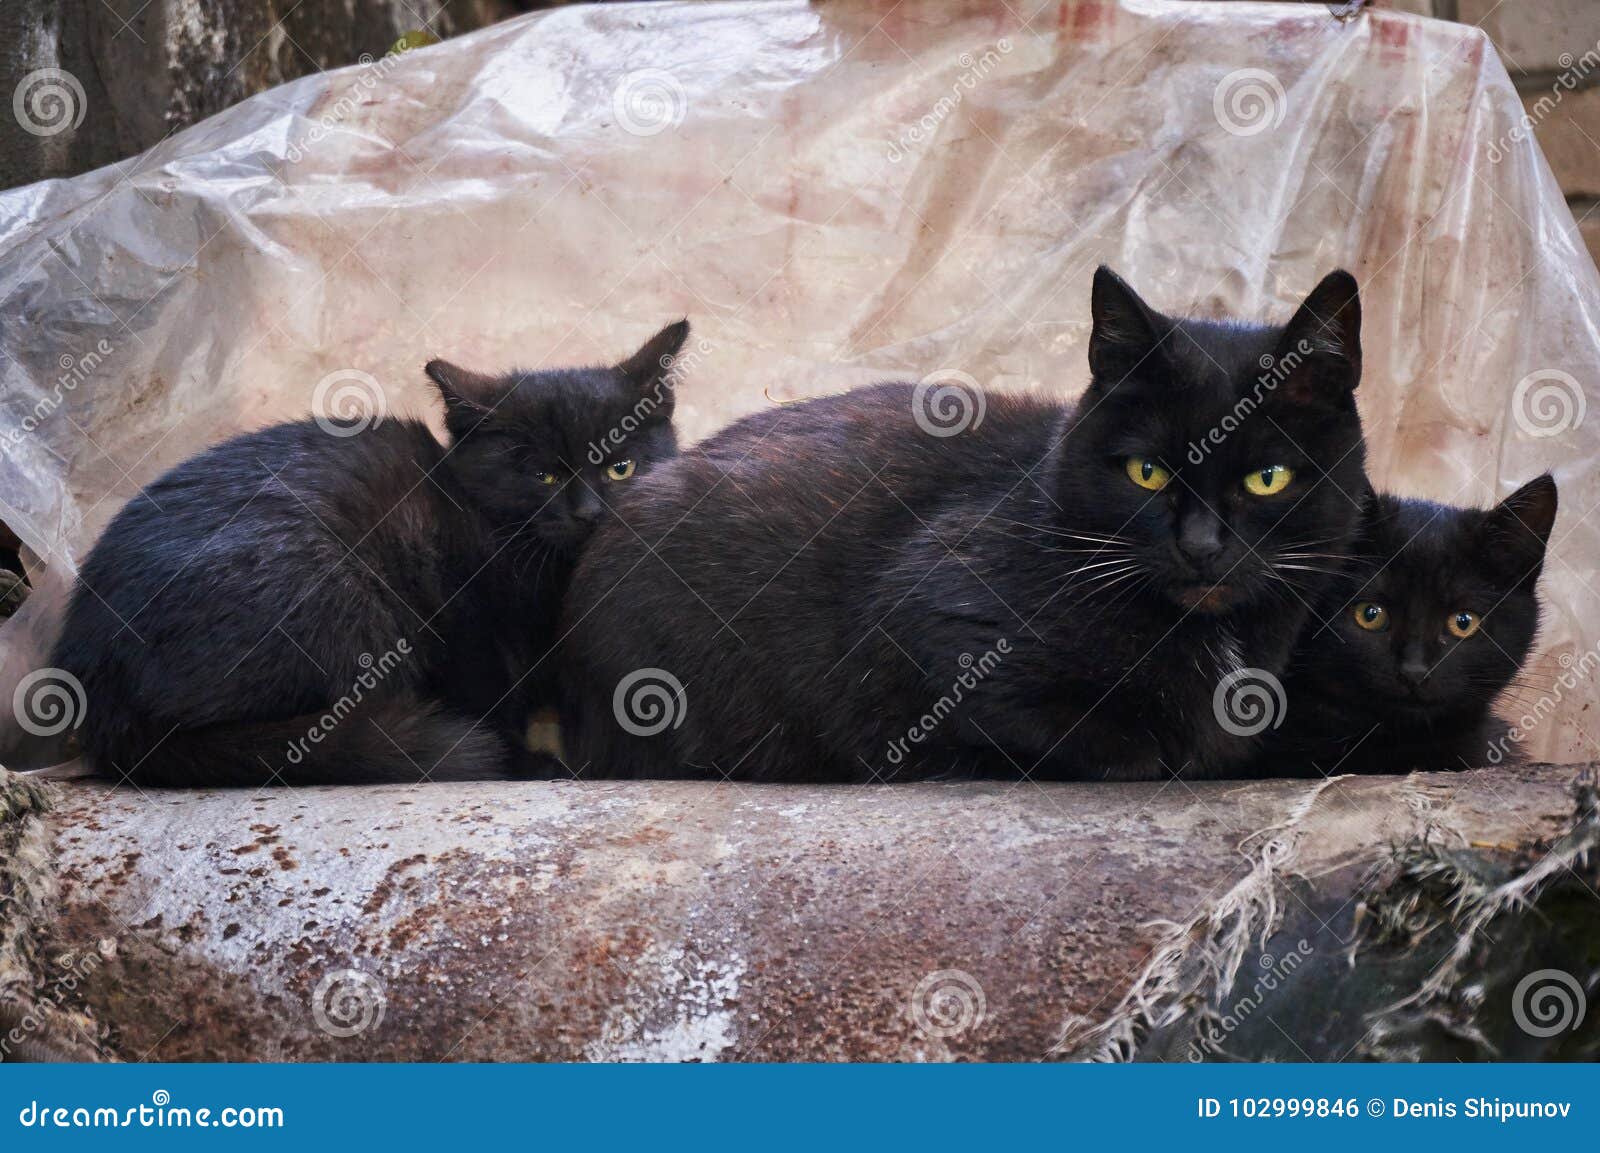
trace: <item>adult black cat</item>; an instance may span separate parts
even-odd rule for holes
[[[448,449],[418,420],[395,419],[374,424],[302,420],[239,436],[187,460],[151,484],[117,514],[91,551],[81,571],[51,663],[82,681],[87,701],[80,735],[88,762],[104,775],[166,786],[304,784],[498,775],[527,767],[523,734],[530,709],[551,693],[554,660],[543,659],[552,642],[560,598],[580,546],[603,513],[612,492],[676,452],[667,366],[687,335],[686,322],[665,327],[630,358],[613,367],[482,376],[436,360],[426,366],[446,405]]]
[[[575,771],[600,775],[716,774],[754,779],[862,780],[964,774],[1143,779],[1227,774],[1245,765],[1254,743],[1220,724],[1213,704],[1219,685],[1258,669],[1281,674],[1299,628],[1329,577],[1306,553],[1342,554],[1366,490],[1363,440],[1353,395],[1359,376],[1359,306],[1355,281],[1343,271],[1324,278],[1285,327],[1179,320],[1156,313],[1108,269],[1093,279],[1090,389],[1075,406],[962,390],[941,397],[922,386],[886,384],[749,417],[688,452],[624,502],[629,530],[603,530],[578,569],[568,601],[562,692],[567,761]],[[941,428],[949,400],[965,401],[967,418]]]
[[[1282,721],[1265,735],[1257,766],[1262,775],[1322,775],[1479,767],[1506,759],[1505,725],[1492,714],[1495,701],[1517,677],[1538,630],[1540,607],[1536,588],[1557,510],[1557,485],[1548,473],[1524,485],[1491,510],[1458,508],[1384,495],[1373,498],[1354,552],[1362,557],[1353,594],[1343,590],[1326,622],[1309,624],[1290,666]]]

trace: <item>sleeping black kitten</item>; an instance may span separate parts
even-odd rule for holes
[[[80,574],[51,663],[81,680],[88,699],[80,735],[89,764],[106,776],[165,786],[304,784],[498,775],[527,767],[523,734],[530,710],[552,694],[551,644],[562,594],[580,545],[603,514],[609,494],[676,453],[666,367],[688,334],[679,321],[615,367],[482,376],[436,360],[426,367],[446,404],[447,450],[421,421],[396,419],[368,427],[308,420],[276,425],[220,444],[170,470],[119,512],[92,549]]]
[[[1491,511],[1457,508],[1384,495],[1373,498],[1356,550],[1367,562],[1357,569],[1357,587],[1323,625],[1309,624],[1284,682],[1286,707],[1280,726],[1267,734],[1257,765],[1262,775],[1323,775],[1479,767],[1506,759],[1500,736],[1506,727],[1491,712],[1497,698],[1516,677],[1537,633],[1540,611],[1536,587],[1557,509],[1556,481],[1547,474],[1524,485]]]
[[[1075,407],[995,394],[938,395],[908,384],[883,384],[746,418],[683,455],[624,501],[629,530],[603,529],[578,569],[568,601],[562,691],[567,763],[579,773],[633,775],[713,774],[755,779],[889,779],[963,774],[1144,779],[1225,774],[1244,766],[1255,742],[1220,725],[1213,703],[1219,684],[1260,669],[1278,675],[1326,575],[1298,570],[1306,550],[1338,554],[1355,527],[1365,485],[1363,440],[1353,395],[1359,376],[1359,306],[1355,281],[1342,271],[1324,279],[1286,327],[1178,320],[1156,313],[1104,268],[1094,278],[1090,389]],[[958,398],[970,419],[939,428]]]

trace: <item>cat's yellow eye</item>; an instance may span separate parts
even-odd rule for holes
[[[1458,638],[1467,638],[1474,634],[1480,627],[1481,619],[1478,615],[1470,611],[1462,610],[1450,616],[1447,621],[1447,626],[1450,633]]]
[[[1358,626],[1365,630],[1375,632],[1387,631],[1390,621],[1388,610],[1376,602],[1361,602],[1354,607],[1353,617]]]
[[[1134,483],[1147,490],[1160,491],[1171,481],[1172,475],[1169,470],[1149,459],[1137,457],[1129,457],[1125,465],[1127,474]]]
[[[555,485],[558,481],[558,477],[552,472],[546,471],[542,471],[536,474],[537,478],[541,484],[548,486]]]
[[[1257,469],[1245,475],[1243,483],[1247,492],[1257,496],[1270,496],[1281,492],[1289,485],[1293,478],[1293,470],[1283,465],[1271,465]]]
[[[607,477],[614,481],[626,480],[633,476],[636,469],[636,463],[632,460],[623,460],[613,462],[607,466],[606,473]]]

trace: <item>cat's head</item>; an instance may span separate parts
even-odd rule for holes
[[[1557,509],[1557,485],[1548,473],[1524,485],[1491,510],[1460,508],[1384,495],[1372,498],[1357,547],[1363,566],[1360,582],[1352,597],[1324,627],[1308,625],[1307,661],[1335,692],[1360,698],[1417,722],[1484,712],[1517,673],[1533,642],[1541,615],[1536,586]]]
[[[1094,277],[1089,355],[1093,382],[1071,418],[1057,460],[1057,500],[1073,526],[1109,540],[1105,556],[1132,562],[1145,595],[1207,615],[1244,611],[1270,598],[1287,603],[1317,586],[1330,562],[1356,527],[1366,490],[1363,435],[1353,395],[1360,377],[1360,309],[1356,282],[1347,272],[1333,272],[1319,283],[1285,326],[1179,319],[1157,313],[1114,273],[1101,267]]]
[[[671,423],[675,397],[669,368],[689,333],[686,320],[665,326],[631,356],[612,366],[485,375],[437,359],[425,367],[445,402],[452,472],[480,511],[498,528],[531,533],[555,547],[576,548],[604,515],[618,486],[634,484],[654,467],[677,454],[676,436]]]

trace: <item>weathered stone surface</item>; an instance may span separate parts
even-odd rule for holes
[[[1600,87],[1568,91],[1557,87],[1523,92],[1522,98],[1542,150],[1563,192],[1570,197],[1600,195]]]
[[[1427,16],[1439,16],[1438,7],[1433,0],[1373,0],[1372,6],[1397,11],[1407,12],[1418,15]]]
[[[1592,203],[1575,205],[1574,210],[1579,226],[1580,232],[1591,255],[1600,265],[1600,212]]]
[[[1495,43],[1514,79],[1523,72],[1554,72],[1570,66],[1572,59],[1600,45],[1600,6],[1589,0],[1458,0],[1455,13],[1460,21],[1482,27]]]
[[[10,100],[27,77],[41,69],[64,69],[77,87],[56,82],[54,89],[66,103],[56,111],[39,105],[37,126],[47,129],[82,115],[77,126],[46,134],[30,132],[16,115],[0,115],[0,188],[71,175],[130,157],[245,97],[312,72],[352,63],[364,54],[379,56],[400,36],[423,26],[442,38],[481,27],[527,6],[504,0],[261,0],[245,4],[221,0],[9,0],[0,7],[0,95]],[[39,80],[23,89],[43,100]]]

